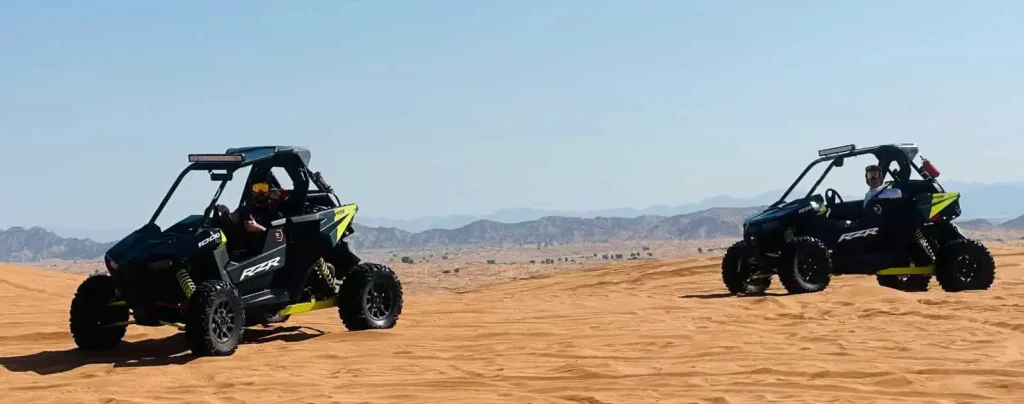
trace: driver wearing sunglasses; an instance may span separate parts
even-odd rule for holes
[[[868,165],[865,169],[866,182],[869,188],[864,197],[864,207],[868,204],[871,199],[878,198],[902,198],[902,192],[897,188],[892,188],[887,184],[883,184],[884,174],[880,167],[876,165]]]
[[[250,189],[250,203],[241,207],[234,212],[228,212],[227,206],[217,205],[223,215],[229,218],[232,224],[237,224],[241,219],[243,228],[246,232],[255,233],[260,233],[266,231],[266,226],[260,222],[267,223],[279,218],[280,214],[276,211],[280,201],[287,196],[276,190],[272,190],[268,182],[263,181],[254,183]]]

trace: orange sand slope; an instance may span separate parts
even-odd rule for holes
[[[183,340],[168,328],[129,328],[128,342],[114,354],[88,355],[75,351],[67,328],[68,302],[81,277],[18,267],[0,267],[0,298],[6,310],[0,333],[0,401],[20,403],[148,403],[152,402],[253,403],[658,403],[681,402],[728,403],[759,402],[815,403],[914,402],[1019,402],[1024,400],[1024,277],[1021,273],[1024,252],[994,248],[999,266],[996,283],[990,291],[947,294],[935,284],[927,293],[904,293],[878,287],[870,276],[836,277],[827,292],[802,296],[722,297],[717,257],[655,263],[648,262],[560,274],[480,288],[466,293],[409,294],[397,328],[385,331],[346,332],[332,309],[295,317],[277,329],[252,328],[234,357],[193,359]],[[781,291],[776,279],[771,292]]]

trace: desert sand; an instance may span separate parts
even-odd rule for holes
[[[905,293],[879,287],[871,276],[837,276],[826,292],[788,297],[775,279],[768,297],[726,297],[720,281],[718,253],[680,259],[608,263],[598,267],[533,274],[530,278],[466,287],[456,291],[411,287],[399,325],[392,330],[347,332],[332,309],[296,316],[284,325],[251,328],[234,357],[194,359],[175,329],[130,327],[126,343],[115,353],[89,355],[76,350],[67,329],[68,304],[83,275],[17,266],[0,266],[0,298],[5,310],[0,342],[0,402],[27,403],[599,403],[892,403],[1024,402],[1024,247],[992,247],[999,268],[992,290],[952,294],[941,291],[935,281],[926,293]],[[415,285],[415,272],[406,267],[399,272]]]

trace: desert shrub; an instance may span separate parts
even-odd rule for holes
[[[414,262],[412,258],[408,256],[404,256],[401,258],[401,262],[407,264],[413,264]]]

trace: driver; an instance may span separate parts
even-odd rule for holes
[[[235,226],[241,222],[243,230],[249,233],[264,233],[272,221],[279,219],[283,216],[278,210],[282,201],[281,192],[276,189],[272,191],[268,182],[262,181],[253,184],[250,190],[250,202],[240,207],[234,212],[229,212],[226,206],[222,205],[217,206],[221,214],[226,216]]]
[[[868,165],[865,169],[866,182],[869,188],[864,197],[864,207],[874,198],[885,199],[891,198],[893,199],[902,197],[902,192],[897,188],[890,187],[889,185],[883,184],[884,173],[878,165]]]
[[[226,206],[218,204],[217,208],[223,220],[227,221],[231,227],[240,226],[244,233],[240,234],[242,241],[238,246],[242,251],[235,251],[247,257],[259,254],[265,240],[267,229],[273,221],[284,217],[278,209],[284,198],[278,190],[272,190],[269,183],[265,181],[260,181],[253,184],[250,189],[248,202],[231,213]]]

